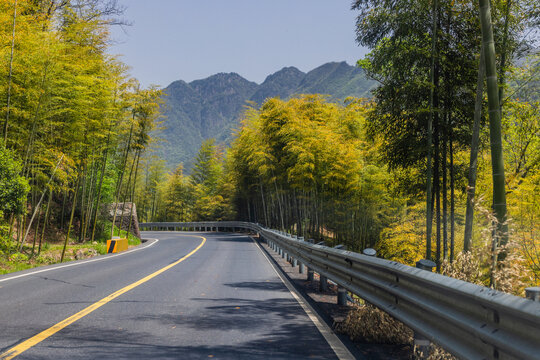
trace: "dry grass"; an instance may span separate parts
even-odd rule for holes
[[[435,344],[431,344],[431,350],[430,354],[427,358],[427,360],[458,360],[458,358],[457,358],[439,346]]]
[[[482,206],[480,200],[475,206],[479,213],[484,219],[484,227],[481,231],[481,239],[475,245],[469,253],[458,253],[453,263],[445,260],[442,265],[442,274],[448,276],[483,286],[490,286],[497,290],[519,296],[524,296],[526,286],[535,286],[534,275],[523,254],[519,241],[513,231],[513,225],[511,221],[507,221],[509,231],[507,235],[508,240],[506,244],[493,248],[494,234],[497,234],[498,240],[504,237],[497,233],[497,220],[492,211]],[[502,260],[499,254],[505,254]]]
[[[413,333],[411,329],[406,326],[386,313],[371,305],[356,305],[349,313],[345,321],[339,325],[338,331],[348,335],[354,341],[361,341],[388,344],[411,344]]]
[[[481,268],[481,262],[479,258],[479,249],[474,249],[473,252],[458,253],[453,263],[445,259],[442,265],[442,274],[451,277],[479,285],[484,285],[484,275]]]
[[[412,349],[413,339],[413,331],[404,324],[383,311],[371,305],[355,305],[348,315],[345,321],[337,326],[336,330],[341,333],[348,335],[354,341],[382,344],[411,345]],[[427,360],[458,360],[455,357],[436,344],[432,344],[430,348],[430,353]],[[415,354],[411,354],[411,358],[422,355],[415,351]]]

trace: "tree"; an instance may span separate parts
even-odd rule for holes
[[[203,142],[194,162],[192,173],[191,177],[194,185],[200,185],[204,187],[206,192],[213,195],[217,189],[217,185],[222,171],[220,161],[221,157],[216,147],[214,139],[208,139]]]
[[[426,211],[426,233],[432,229],[432,209],[435,208],[436,259],[439,265],[442,259],[447,256],[447,175],[450,171],[450,193],[453,193],[454,177],[454,167],[449,168],[448,163],[453,164],[454,150],[467,147],[474,106],[471,95],[475,89],[476,81],[474,70],[477,57],[467,49],[478,47],[476,14],[466,1],[438,1],[431,6],[428,2],[385,2],[360,0],[354,2],[353,9],[358,10],[357,27],[357,42],[373,49],[365,59],[358,62],[366,71],[369,76],[379,81],[380,85],[374,91],[375,108],[369,113],[368,134],[382,143],[381,156],[393,171],[400,169],[421,168],[427,176],[421,176],[409,192],[418,196],[417,188],[422,187],[427,190]],[[431,241],[427,241],[426,256],[431,256]],[[459,18],[453,15],[457,12],[460,14]],[[431,240],[431,233],[425,237]]]
[[[20,161],[16,159],[14,152],[1,146],[0,148],[0,211],[9,215],[16,215],[21,214],[25,211],[24,204],[25,204],[27,195],[30,189],[27,179],[21,176],[21,172],[22,166]]]

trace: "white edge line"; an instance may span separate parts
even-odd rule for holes
[[[2,279],[0,279],[0,283],[3,282],[37,274],[64,268],[81,265],[87,264],[93,262],[101,261],[128,254],[151,247],[159,241],[158,239],[148,239],[151,243],[143,246],[139,246],[133,249],[123,252],[112,255],[108,254],[104,254],[100,256],[88,260],[76,261],[63,265],[58,266],[52,265],[49,268],[37,270],[22,274],[13,276],[10,276],[7,274],[9,277]]]
[[[265,251],[261,247],[254,238],[250,236],[250,237],[262,253],[274,271],[282,281],[295,299],[301,306],[310,319],[315,325],[321,334],[323,336],[339,359],[353,360],[356,359],[326,323],[318,314],[308,302],[304,300],[303,296],[299,294],[290,281],[279,273],[274,263],[272,263]]]

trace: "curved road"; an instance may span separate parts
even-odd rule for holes
[[[251,238],[241,234],[162,232],[144,232],[142,236],[159,240],[127,252],[0,276],[0,359],[11,359],[17,353],[16,359],[196,359],[206,358],[227,359],[336,359],[340,344],[333,344],[334,350],[277,274],[258,246]]]

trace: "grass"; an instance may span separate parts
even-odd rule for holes
[[[40,255],[34,254],[32,257],[32,244],[25,245],[21,253],[17,252],[9,251],[4,247],[0,247],[0,274],[10,273],[52,264],[60,263],[61,255],[63,248],[63,242],[51,240],[43,244]],[[64,258],[64,262],[88,258],[106,253],[106,240],[109,238],[111,230],[111,222],[105,223],[102,231],[94,242],[89,242],[79,243],[73,238],[68,244]],[[141,243],[140,239],[130,233],[127,240],[130,247],[139,245]],[[115,226],[114,236],[119,236],[119,229]],[[121,237],[124,238],[126,233],[122,230]]]

